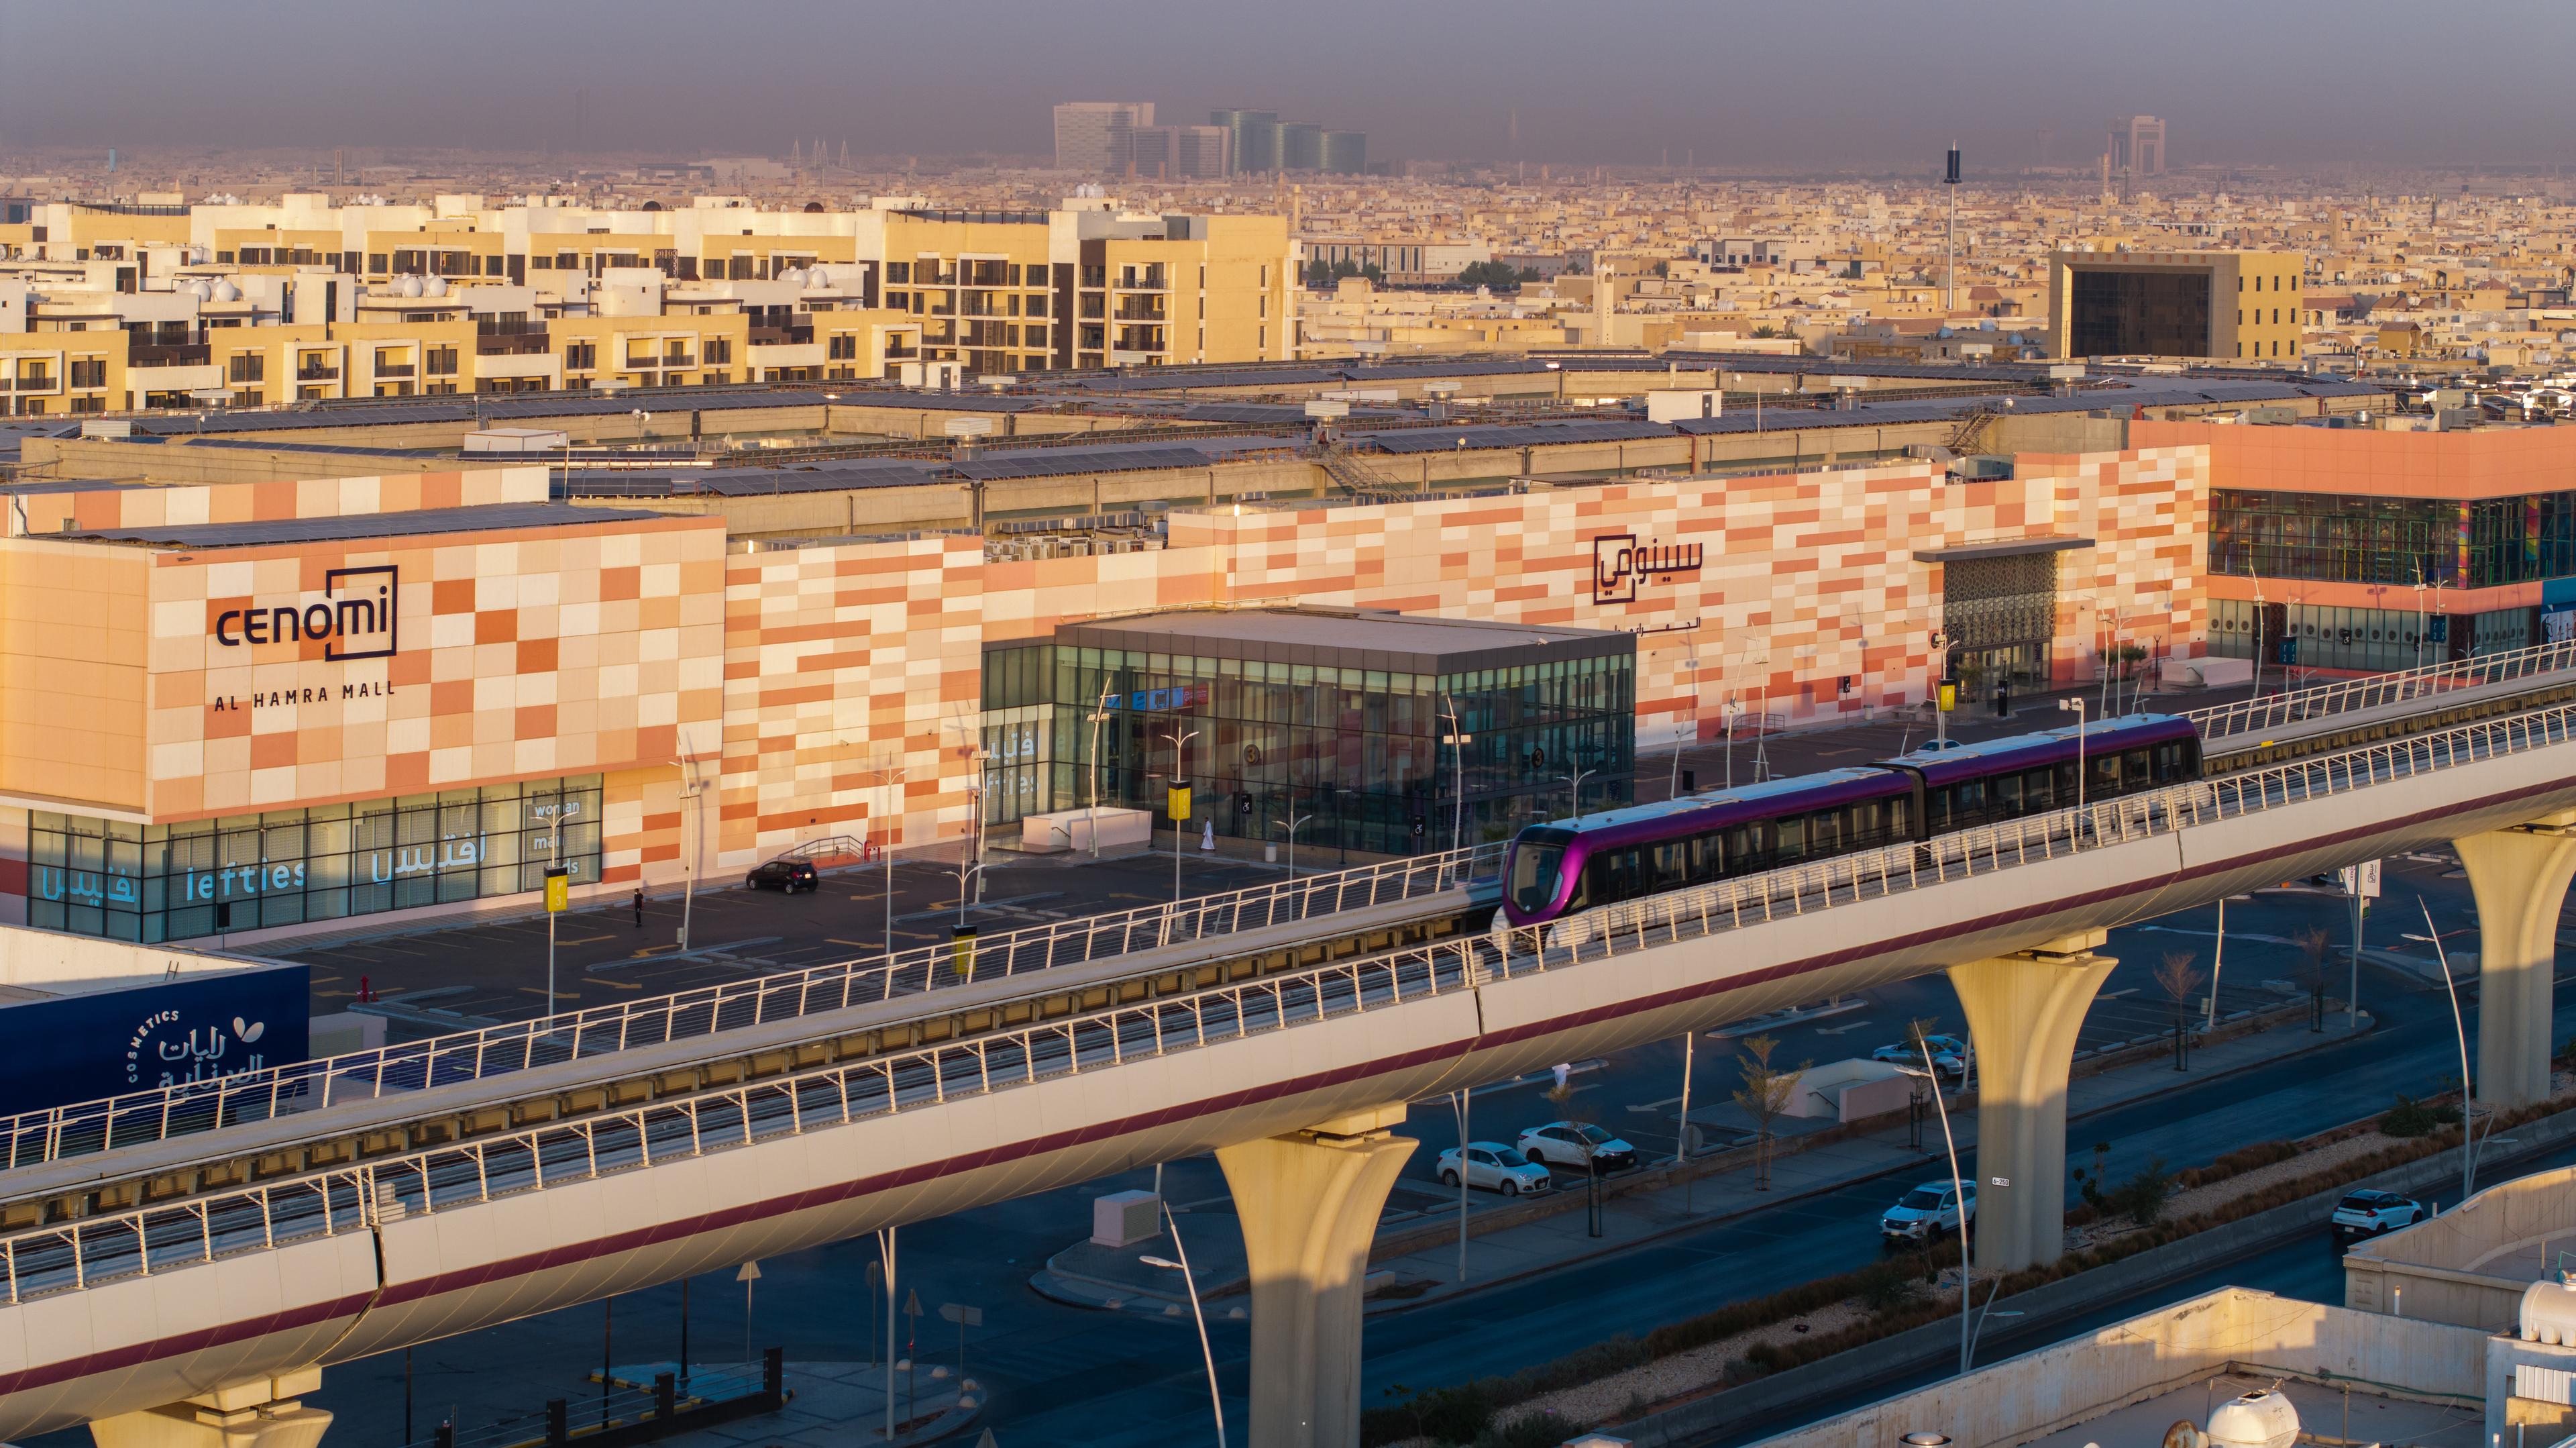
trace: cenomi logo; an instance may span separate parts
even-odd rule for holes
[[[261,605],[225,611],[217,616],[212,632],[217,643],[229,647],[323,640],[325,659],[340,661],[390,657],[397,652],[398,568],[386,565],[329,570],[320,597],[296,604]]]

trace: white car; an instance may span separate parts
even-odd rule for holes
[[[1558,1121],[1521,1131],[1516,1142],[1521,1153],[1545,1165],[1582,1170],[1588,1168],[1602,1175],[1636,1166],[1639,1154],[1633,1145],[1595,1125]]]
[[[1966,1221],[1972,1221],[1976,1211],[1976,1188],[1972,1183],[1965,1186],[1964,1211],[1952,1183],[1946,1180],[1919,1184],[1883,1215],[1881,1223],[1882,1236],[1893,1241],[1925,1241],[1956,1231]]]
[[[2330,1219],[2338,1235],[2352,1237],[2377,1234],[2413,1225],[2426,1217],[2426,1211],[2422,1204],[2411,1198],[2378,1190],[2362,1190],[2349,1193],[2339,1201]]]
[[[1935,1068],[1945,1075],[1956,1076],[1964,1074],[1968,1050],[1967,1042],[1944,1033],[1924,1036],[1924,1043],[1930,1047]],[[1879,1046],[1872,1053],[1873,1060],[1901,1065],[1919,1065],[1923,1055],[1910,1042]]]
[[[1543,1193],[1550,1188],[1552,1177],[1546,1166],[1532,1161],[1510,1145],[1489,1141],[1469,1142],[1464,1149],[1463,1173],[1469,1186],[1496,1191],[1507,1197]],[[1460,1148],[1451,1148],[1440,1152],[1437,1164],[1438,1179],[1446,1186],[1456,1187],[1460,1182],[1462,1171]]]

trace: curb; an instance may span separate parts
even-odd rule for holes
[[[2014,1355],[2000,1346],[2209,1268],[2222,1266],[2312,1232],[2331,1216],[2334,1202],[2350,1191],[2372,1187],[2404,1191],[2446,1179],[2457,1170],[2453,1154],[2445,1151],[2136,1254],[2121,1261],[2011,1296],[2024,1317],[1998,1338],[1997,1362]],[[1830,1402],[1838,1411],[1862,1407],[1888,1395],[1865,1391],[1872,1384],[1955,1360],[1960,1326],[1951,1314],[1937,1321],[1728,1389],[1713,1391],[1658,1413],[1612,1425],[1640,1448],[1671,1448],[1718,1430],[1766,1424]],[[2576,1137],[2576,1106],[2513,1129],[2533,1137],[2495,1165],[2511,1165],[2557,1149]],[[1781,1432],[1799,1424],[1780,1422]]]
[[[1703,1228],[1750,1216],[1769,1208],[1810,1199],[1913,1169],[1909,1166],[1898,1166],[1774,1196],[1767,1202],[1722,1214],[1694,1218],[1600,1249],[1469,1284],[1459,1289],[1365,1308],[1370,1315],[1391,1315],[1416,1308],[1454,1301],[1494,1287],[1515,1283]],[[2201,1084],[2299,1057],[2377,1029],[2375,1014],[2363,1033],[2323,1041],[2225,1071],[2175,1083],[2152,1092],[2107,1103],[2069,1118],[2069,1122],[2160,1098]],[[1571,1190],[1562,1198],[1545,1199],[1550,1211],[1534,1211],[1480,1231],[1471,1215],[1469,1236],[1474,1237],[1579,1209],[1581,1194]],[[1368,1260],[1373,1264],[1455,1241],[1454,1220],[1446,1231],[1413,1245],[1392,1234],[1383,1242],[1402,1249],[1382,1251],[1374,1245]],[[1425,1236],[1425,1229],[1411,1228],[1407,1235]],[[1643,1188],[1632,1187],[1619,1195],[1630,1195]],[[1569,1201],[1569,1206],[1555,1208],[1557,1200]],[[1629,1177],[1622,1182],[1637,1182],[1641,1177]]]

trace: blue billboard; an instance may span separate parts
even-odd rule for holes
[[[309,965],[282,965],[158,981],[131,987],[0,1004],[0,1115],[175,1085],[209,1084],[234,1075],[306,1060],[309,1054]]]

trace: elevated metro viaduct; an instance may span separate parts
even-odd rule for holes
[[[1360,1287],[1370,1229],[1411,1142],[1395,1134],[1407,1101],[1940,969],[1957,982],[1985,1067],[1979,1267],[2008,1269],[2057,1256],[2062,1222],[2065,1087],[2074,1027],[2109,965],[2092,950],[2108,929],[2290,877],[2452,841],[2468,865],[2485,932],[2480,1099],[2506,1107],[2544,1095],[2553,928],[2576,857],[2576,703],[2559,702],[2118,800],[1621,904],[1545,929],[1448,938],[1241,979],[1180,972],[1171,991],[1108,989],[1104,1006],[883,1056],[669,1095],[520,1133],[397,1154],[0,1237],[9,1286],[0,1314],[0,1435],[92,1422],[103,1444],[310,1441],[324,1426],[293,1400],[312,1369],[705,1271],[1212,1149],[1239,1201],[1253,1281],[1253,1443],[1265,1448],[1357,1442]],[[296,1123],[320,1134],[372,1113],[422,1116],[530,1079],[501,1078],[326,1109]],[[1136,972],[1108,959],[1012,988],[1078,995]],[[920,1007],[907,997],[809,1027],[839,1030]],[[201,1159],[220,1160],[229,1128],[194,1140]]]

